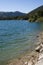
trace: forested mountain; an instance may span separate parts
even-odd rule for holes
[[[34,21],[32,22],[37,21],[43,21],[43,5],[39,7],[26,14],[27,13],[22,13],[18,11],[14,12],[0,12],[0,20],[29,20],[30,22]]]
[[[40,19],[40,22],[43,17],[43,6],[41,6],[37,8],[27,14],[28,17],[29,15],[29,21],[36,21]],[[42,19],[42,21],[43,21],[43,20]]]
[[[14,17],[25,16],[27,14],[17,11],[13,12],[0,12],[0,19],[13,19]]]

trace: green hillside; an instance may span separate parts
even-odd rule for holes
[[[0,12],[0,20],[29,20],[31,22],[36,22],[34,21],[39,22],[43,22],[43,5],[39,7],[26,14],[27,13],[23,13],[16,11],[18,12]]]
[[[15,19],[20,20],[29,20],[31,22],[36,22],[34,21],[39,22],[37,21],[42,22],[43,22],[43,6],[41,6],[37,8],[28,13],[24,16],[20,16]]]
[[[38,21],[38,18],[40,22],[41,21],[43,21],[43,20],[41,20],[39,19],[43,19],[43,6],[41,6],[35,9],[26,15],[29,16],[29,21]]]

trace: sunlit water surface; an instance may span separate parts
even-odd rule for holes
[[[0,64],[3,60],[3,62],[10,59],[15,58],[20,54],[28,50],[32,50],[34,48],[34,44],[36,37],[36,35],[42,31],[43,31],[43,23],[38,22],[40,23],[37,22],[33,22],[33,23],[23,20],[3,20],[1,21],[0,19]]]

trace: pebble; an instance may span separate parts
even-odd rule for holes
[[[32,65],[32,62],[28,62],[28,65]]]
[[[25,64],[26,65],[29,63],[26,61]]]

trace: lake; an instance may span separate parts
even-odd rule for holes
[[[35,46],[34,42],[36,41],[36,38],[37,34],[41,32],[42,30],[43,32],[43,23],[41,22],[32,22],[34,23],[23,20],[0,20],[0,65],[5,65],[1,63],[3,62],[4,63],[6,61],[17,57],[18,55],[23,53],[27,51],[27,50],[31,50],[34,49],[34,44]]]

